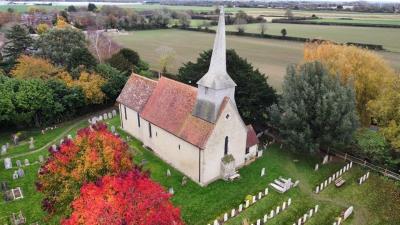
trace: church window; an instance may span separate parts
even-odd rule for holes
[[[245,152],[245,154],[248,154],[249,152],[249,147],[246,147]]]
[[[151,123],[149,123],[149,136],[151,139],[152,135],[152,130]]]
[[[138,112],[137,115],[138,127],[140,127],[140,116]]]
[[[179,151],[181,148],[180,143],[178,146]]]
[[[226,116],[226,119],[228,119],[230,118],[230,114],[226,114],[225,118]]]
[[[225,155],[229,154],[228,153],[228,151],[229,139],[227,135],[225,138],[224,154]]]
[[[126,106],[124,106],[125,121],[126,119],[127,121],[127,113]]]

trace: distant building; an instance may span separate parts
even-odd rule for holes
[[[46,25],[52,26],[52,24],[55,18],[56,18],[56,14],[52,13],[25,13],[21,15],[21,23],[27,26],[35,27],[40,24],[43,23],[48,24]]]
[[[218,28],[215,39],[209,71],[197,82],[198,88],[163,77],[156,81],[134,74],[129,79],[117,100],[119,104],[122,128],[140,140],[156,154],[165,161],[201,185],[206,185],[220,178],[228,179],[237,176],[236,170],[255,158],[258,153],[258,139],[252,125],[245,125],[238,111],[234,97],[236,84],[227,73],[226,66],[225,22],[223,9],[221,9]]]

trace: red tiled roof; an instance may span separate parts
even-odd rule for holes
[[[157,85],[141,113],[142,118],[186,141],[198,147],[203,148],[214,126],[215,125],[192,115],[192,111],[196,101],[197,93],[197,89],[191,86],[163,77],[159,80]]]
[[[247,134],[246,147],[251,147],[259,143],[258,137],[257,137],[256,133],[253,128],[252,125],[248,125],[246,126],[247,128]]]
[[[157,84],[157,81],[152,80],[136,74],[132,74],[127,82],[124,87],[116,101],[140,113],[148,100]]]

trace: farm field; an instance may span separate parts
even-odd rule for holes
[[[347,23],[352,24],[350,23],[357,24],[367,24],[386,25],[400,25],[400,15],[398,19],[352,19],[351,17],[343,18],[323,18],[319,19],[311,20],[311,22],[319,23],[320,22],[329,22],[346,24]]]
[[[344,186],[339,189],[332,184],[319,194],[313,193],[315,187],[336,171],[344,166],[346,162],[339,160],[334,160],[327,164],[320,167],[318,171],[314,172],[314,164],[322,161],[322,155],[312,156],[292,153],[275,145],[266,148],[262,157],[252,164],[240,169],[241,179],[233,182],[217,181],[206,187],[201,187],[189,180],[185,186],[180,185],[183,175],[169,166],[148,150],[142,147],[142,143],[131,137],[129,142],[136,164],[147,161],[143,169],[150,172],[151,178],[166,188],[173,187],[175,191],[171,201],[181,209],[182,217],[188,225],[201,225],[209,223],[243,202],[247,195],[255,195],[267,188],[268,184],[280,176],[300,181],[299,186],[290,190],[284,194],[280,194],[271,188],[268,195],[246,209],[238,216],[228,221],[226,225],[241,225],[242,219],[246,218],[252,223],[291,197],[292,205],[268,222],[273,225],[293,223],[317,203],[320,211],[306,223],[311,225],[332,224],[337,216],[349,206],[354,206],[355,213],[344,224],[349,225],[376,225],[380,224],[391,225],[399,224],[400,220],[398,213],[399,206],[389,193],[397,193],[393,182],[372,173],[369,179],[361,186],[357,184],[357,179],[367,171],[356,165],[348,172],[343,175],[346,182]],[[41,195],[35,191],[34,183],[39,165],[36,161],[39,154],[46,155],[48,146],[69,134],[75,135],[78,129],[87,125],[87,119],[79,119],[60,126],[57,129],[50,131],[43,135],[34,130],[29,133],[36,140],[48,139],[48,142],[40,144],[34,152],[27,151],[22,155],[18,153],[13,153],[14,147],[9,148],[14,166],[17,159],[28,158],[33,165],[24,167],[26,176],[17,180],[12,180],[11,175],[13,170],[0,169],[0,180],[7,180],[11,187],[21,186],[25,198],[7,203],[0,201],[0,223],[5,224],[10,213],[21,210],[27,218],[27,224],[38,222],[42,224],[57,224],[56,220],[50,221],[44,221],[45,214],[40,208]],[[127,134],[118,128],[120,124],[118,116],[106,121],[109,126],[114,125],[122,138],[126,139]],[[4,144],[10,134],[1,133],[0,144]],[[266,175],[260,178],[260,172],[262,168],[266,168]],[[172,177],[166,177],[167,168],[171,170]],[[21,145],[28,148],[24,141]],[[0,159],[3,165],[3,155]]]
[[[166,30],[139,31],[122,34],[116,34],[112,37],[115,41],[124,46],[132,49],[138,52],[145,61],[149,62],[152,69],[159,70],[159,57],[156,51],[160,46],[168,46],[174,49],[176,53],[176,60],[169,68],[170,72],[176,73],[183,63],[196,60],[200,52],[213,48],[212,46],[214,35],[207,33],[170,29]],[[297,63],[302,61],[304,44],[299,42],[285,41],[269,39],[262,39],[227,35],[227,48],[232,48],[236,50],[240,56],[244,57],[263,73],[269,77],[268,82],[276,88],[280,90],[284,74],[285,74],[287,65],[291,63]],[[391,65],[400,71],[400,53],[386,52],[379,52]]]
[[[352,42],[383,45],[385,49],[396,52],[400,52],[400,42],[398,41],[400,38],[400,28],[363,27],[347,26],[320,25],[300,24],[270,23],[268,22],[266,34],[281,35],[281,31],[284,27],[287,32],[287,36],[322,39],[326,40],[330,40],[341,43]],[[260,33],[259,24],[247,24],[245,27],[245,32],[250,33]],[[227,25],[226,28],[229,31],[237,31],[236,26],[234,25]],[[216,29],[216,27],[212,27],[209,29]]]

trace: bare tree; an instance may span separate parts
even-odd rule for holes
[[[259,24],[259,29],[262,36],[264,35],[267,29],[267,21],[265,20],[260,23]]]
[[[160,46],[160,47],[156,49],[156,52],[159,56],[159,62],[160,70],[160,74],[166,74],[167,70],[167,67],[171,65],[175,60],[176,56],[176,53],[174,49],[170,47],[166,46]]]

